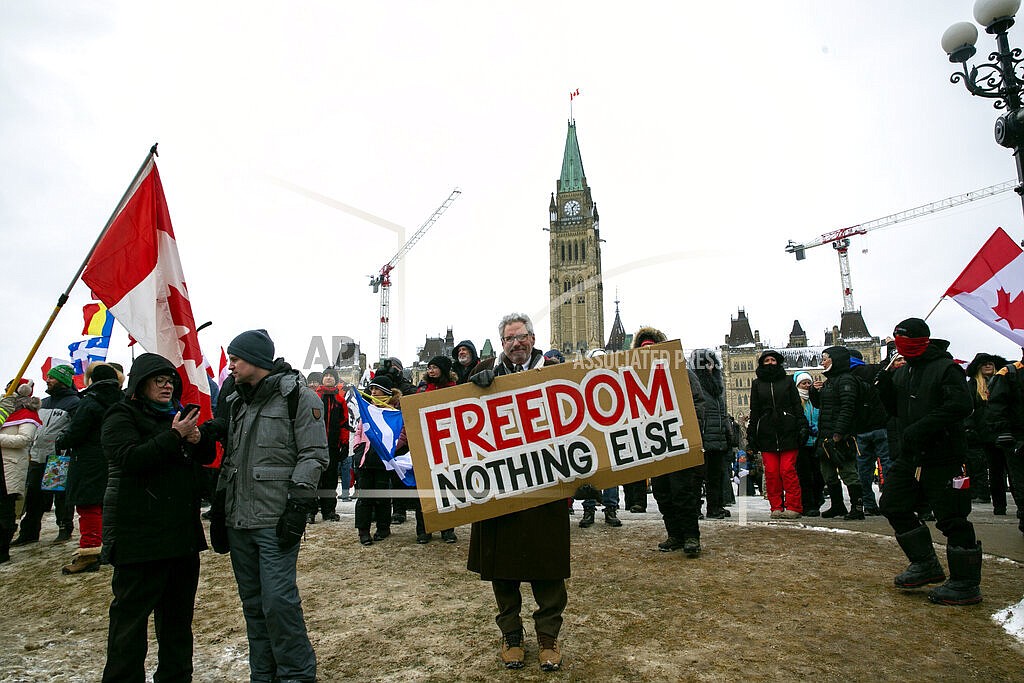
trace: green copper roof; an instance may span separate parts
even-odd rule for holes
[[[568,129],[562,165],[559,188],[560,192],[583,190],[584,172],[576,134],[575,123],[571,120],[568,125]]]

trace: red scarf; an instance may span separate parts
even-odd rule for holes
[[[35,423],[38,427],[42,424],[37,411],[26,408],[20,408],[11,414],[3,424],[3,426],[8,426],[26,423]]]
[[[906,358],[915,358],[921,356],[927,348],[930,342],[930,337],[919,337],[915,338],[896,335],[894,339],[896,347],[898,353]]]

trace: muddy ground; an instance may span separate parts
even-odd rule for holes
[[[458,528],[459,543],[416,545],[411,520],[386,541],[362,548],[352,527],[352,503],[342,504],[343,522],[311,525],[299,557],[300,589],[322,681],[491,681],[495,680],[692,681],[784,680],[847,681],[929,680],[1021,681],[1024,677],[1024,647],[990,618],[997,611],[1020,602],[1024,592],[1024,571],[1016,561],[986,557],[983,580],[984,604],[963,609],[929,605],[923,591],[903,593],[891,587],[891,579],[906,563],[892,536],[809,528],[798,522],[701,521],[704,551],[698,560],[655,550],[665,534],[653,503],[646,514],[622,514],[625,524],[617,530],[599,523],[586,531],[572,525],[573,574],[561,640],[565,660],[562,672],[544,674],[538,669],[531,622],[527,619],[527,668],[505,672],[497,662],[498,636],[490,587],[465,570],[469,527]],[[111,568],[70,578],[59,574],[75,545],[50,545],[55,529],[47,517],[43,543],[13,550],[14,561],[0,566],[0,681],[98,681],[104,660]],[[227,556],[203,553],[195,623],[195,681],[245,681],[248,677],[244,623]],[[155,641],[151,641],[149,675],[155,665]],[[524,615],[534,607],[527,588]]]

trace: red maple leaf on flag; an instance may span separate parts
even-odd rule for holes
[[[997,317],[997,321],[1003,320],[1008,323],[1011,329],[1017,329],[1024,330],[1024,292],[1019,292],[1016,297],[1012,298],[1008,292],[1000,288],[997,292],[997,305],[991,308]]]
[[[182,360],[192,360],[199,368],[203,362],[203,357],[198,341],[195,324],[189,301],[174,285],[169,285],[167,302],[174,322],[179,331],[185,330],[178,338],[182,343]]]

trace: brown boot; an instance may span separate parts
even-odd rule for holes
[[[562,657],[556,638],[545,634],[537,633],[540,650],[539,655],[540,668],[545,671],[555,671],[560,669]]]
[[[75,552],[73,560],[71,563],[62,567],[62,574],[67,575],[98,571],[100,566],[100,557],[101,547],[93,548],[80,548]]]
[[[521,628],[516,631],[503,634],[501,642],[501,647],[500,658],[504,665],[508,669],[521,669],[524,665],[525,652],[523,646],[523,629]]]

